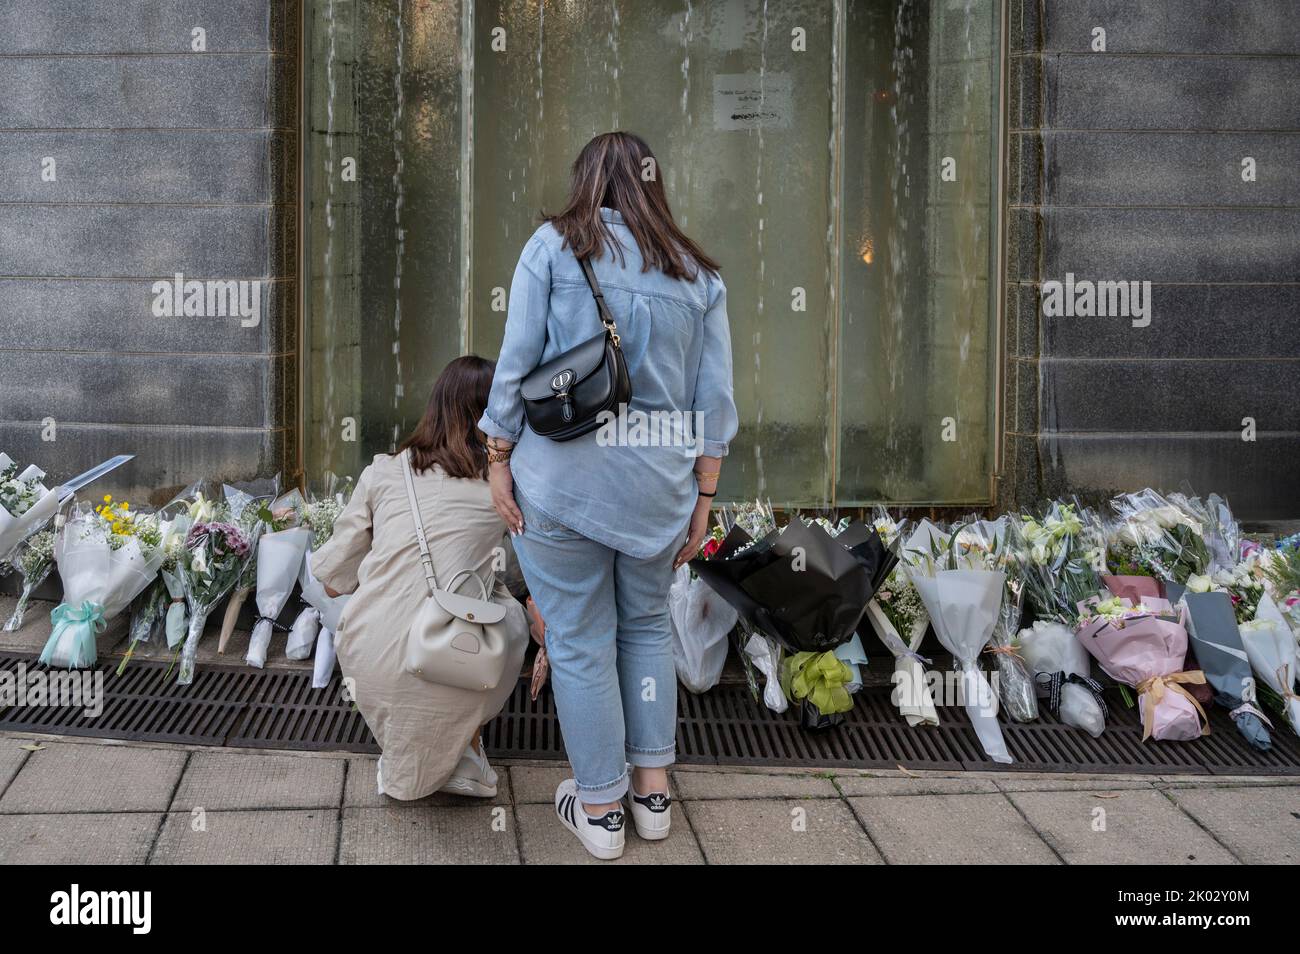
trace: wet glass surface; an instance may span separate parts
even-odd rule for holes
[[[722,497],[769,498],[778,505],[987,499],[991,413],[990,186],[995,17],[993,0],[929,3],[908,0],[769,0],[595,2],[310,0],[307,6],[309,128],[307,132],[309,304],[305,407],[307,468],[353,471],[414,424],[437,370],[464,349],[495,356],[504,326],[504,298],[519,250],[538,223],[538,212],[561,207],[573,158],[591,135],[613,128],[631,128],[651,143],[679,223],[722,264],[728,288],[741,430],[724,473]],[[944,157],[956,160],[956,181],[939,180]],[[356,182],[344,180],[343,158],[357,159]]]

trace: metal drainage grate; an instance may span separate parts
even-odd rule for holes
[[[1269,753],[1249,749],[1221,708],[1211,711],[1212,735],[1189,743],[1142,742],[1138,715],[1115,700],[1105,733],[1097,740],[1044,714],[1039,721],[1027,724],[1002,723],[1013,765],[990,763],[962,711],[945,710],[941,726],[915,730],[905,725],[890,702],[888,687],[863,689],[843,725],[823,733],[801,730],[796,713],[775,714],[752,699],[744,685],[723,685],[703,695],[679,692],[678,757],[684,763],[730,765],[1082,772],[1300,775],[1300,741],[1279,722]],[[0,729],[80,736],[207,745],[372,753],[379,751],[358,710],[344,699],[338,675],[326,689],[312,690],[310,672],[211,665],[201,667],[192,686],[180,688],[164,663],[136,662],[119,678],[104,664],[104,711],[96,718],[87,718],[79,708],[48,706],[11,707],[0,711]],[[547,691],[535,702],[529,699],[526,681],[520,681],[501,715],[490,724],[484,743],[498,757],[562,759],[565,753],[552,697]],[[0,654],[0,670],[44,670],[30,655]]]

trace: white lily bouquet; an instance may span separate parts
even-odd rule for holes
[[[94,665],[97,658],[97,636],[111,619],[123,611],[154,579],[162,559],[161,532],[156,516],[136,514],[125,500],[117,504],[107,494],[95,509],[79,503],[54,542],[54,554],[63,584],[64,600],[50,615],[54,626],[40,657],[41,662],[54,667],[83,668]]]
[[[263,668],[274,630],[278,626],[277,619],[287,603],[297,580],[313,535],[311,528],[300,525],[299,510],[302,501],[295,490],[292,499],[277,501],[271,512],[271,523],[262,533],[257,545],[256,576],[256,604],[259,615],[253,629],[246,658],[247,664],[256,668]]]
[[[22,591],[11,616],[3,627],[4,631],[16,631],[21,627],[32,592],[48,577],[54,565],[54,545],[55,535],[53,530],[43,530],[29,537],[18,549],[15,561],[23,580]]]
[[[6,454],[0,451],[0,563],[6,562],[21,543],[44,526],[58,511],[58,495],[43,484],[44,471],[32,464],[20,472],[16,463]]]
[[[999,622],[1005,579],[1004,572],[970,567],[959,556],[951,538],[944,552],[933,542],[929,550],[914,549],[907,555],[910,577],[924,603],[940,643],[952,653],[961,673],[964,705],[984,751],[995,762],[1012,763],[997,717],[999,700],[977,662]],[[921,527],[916,533],[929,533],[928,527]]]
[[[908,575],[904,562],[900,562],[892,571],[867,608],[866,616],[879,639],[894,658],[893,690],[891,697],[909,726],[938,725],[939,721],[924,668],[929,660],[919,655],[919,649],[930,623],[923,601]],[[904,524],[897,522],[882,508],[877,507],[873,516],[873,525],[885,545],[891,548],[905,549],[902,537]],[[935,525],[925,522],[908,541],[928,547],[932,535],[946,541],[945,535]]]
[[[343,610],[350,597],[350,593],[331,598],[311,570],[311,553],[323,546],[333,534],[335,522],[346,506],[352,490],[351,479],[341,480],[330,474],[327,478],[327,492],[302,506],[300,516],[302,525],[311,531],[311,539],[299,573],[300,596],[308,606],[291,627],[286,647],[286,655],[292,659],[306,659],[312,652],[313,641],[315,645],[313,688],[323,688],[328,684],[335,662],[334,635]]]

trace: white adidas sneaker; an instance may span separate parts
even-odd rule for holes
[[[469,746],[461,757],[452,776],[438,791],[478,798],[493,798],[497,795],[498,775],[488,762],[485,753]]]
[[[612,810],[599,817],[592,817],[586,811],[579,797],[575,779],[566,779],[558,786],[555,796],[555,808],[561,823],[577,837],[583,846],[592,856],[602,860],[613,860],[622,856],[625,845],[624,821],[626,816],[621,809]]]
[[[662,840],[668,836],[671,824],[671,796],[666,792],[652,792],[646,796],[638,795],[629,780],[627,796],[631,816],[638,836],[644,840]]]

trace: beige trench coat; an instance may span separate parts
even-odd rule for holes
[[[511,653],[501,686],[488,693],[435,685],[402,670],[407,627],[428,594],[399,458],[380,454],[360,475],[351,500],[337,521],[333,536],[311,559],[315,576],[337,592],[354,594],[343,612],[337,635],[337,654],[345,679],[351,679],[355,701],[382,750],[381,762],[385,794],[404,800],[422,798],[443,786],[481,725],[491,720],[500,710],[516,684],[529,636],[525,613],[506,588],[501,554],[513,560],[504,525],[492,506],[488,484],[483,480],[449,478],[439,467],[415,476],[415,488],[437,579],[443,587],[462,569],[477,567],[487,583],[497,571],[494,599],[506,604]],[[459,586],[457,591],[478,596],[477,586]]]

